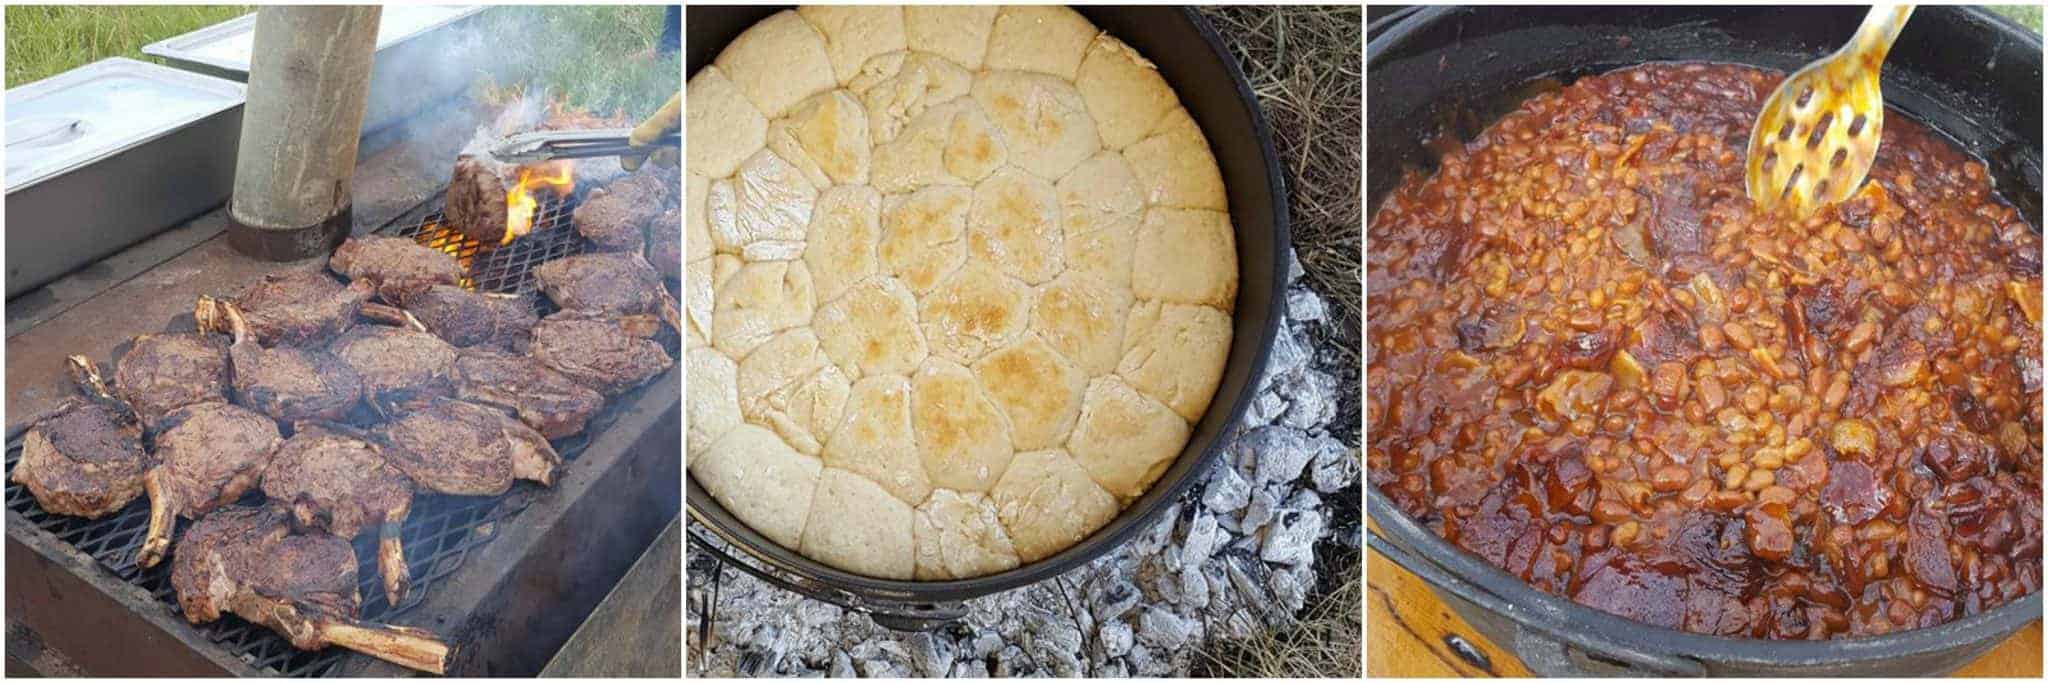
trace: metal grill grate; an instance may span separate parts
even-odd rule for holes
[[[436,585],[459,568],[469,553],[494,536],[497,524],[524,509],[544,489],[522,482],[506,495],[486,498],[419,493],[401,534],[414,585],[407,599],[397,606],[386,603],[377,566],[375,534],[355,538],[362,619],[373,622],[397,622],[434,591]],[[536,215],[534,231],[510,244],[488,249],[442,225],[438,210],[417,222],[385,228],[384,233],[408,237],[455,255],[464,268],[466,286],[484,291],[525,294],[543,316],[553,310],[530,274],[530,268],[546,261],[582,252],[586,244],[569,223],[576,201],[543,198]],[[174,614],[181,614],[170,579],[170,561],[146,571],[133,562],[148,527],[149,506],[145,497],[108,517],[92,521],[43,511],[29,491],[10,479],[21,454],[21,439],[17,437],[6,444],[6,506],[36,526],[87,554],[120,579],[150,592]],[[334,676],[351,652],[338,647],[312,652],[298,650],[280,635],[230,614],[197,628],[206,637],[258,671],[275,676]],[[572,462],[587,448],[591,435],[604,432],[618,416],[610,404],[578,434],[553,442],[563,459]],[[261,493],[252,493],[243,503],[261,501]],[[190,524],[181,521],[180,533]]]
[[[486,246],[444,223],[444,214],[437,210],[414,222],[386,228],[385,234],[410,237],[420,244],[454,255],[463,271],[462,287],[478,291],[524,295],[543,317],[555,310],[551,302],[539,294],[537,281],[529,275],[531,268],[547,261],[582,253],[587,243],[573,228],[570,218],[578,203],[574,197],[558,199],[541,192],[534,219],[535,228],[528,234],[504,245]]]

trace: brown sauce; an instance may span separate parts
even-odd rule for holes
[[[1534,98],[1443,160],[1434,175],[1405,177],[1368,227],[1368,480],[1403,510],[1456,544],[1542,589],[1621,616],[1686,631],[1752,638],[1819,639],[1929,627],[1993,608],[2039,590],[2042,563],[2041,238],[1993,192],[1984,167],[1926,128],[1891,111],[1870,180],[1855,198],[1803,220],[1759,211],[1743,194],[1743,156],[1753,115],[1783,75],[1738,65],[1650,64],[1591,77]]]

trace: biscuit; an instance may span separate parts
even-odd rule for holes
[[[736,388],[737,366],[728,358],[710,347],[700,347],[687,351],[688,413],[687,448],[694,453],[703,453],[719,438],[732,428],[744,422],[739,406]]]
[[[779,118],[799,102],[813,95],[836,87],[838,83],[822,36],[794,11],[783,10],[757,23],[732,41],[713,62],[757,110],[768,119]]]
[[[1018,343],[995,351],[974,365],[975,372],[991,398],[1005,410],[1011,429],[1011,437],[1018,449],[1029,450],[1056,447],[1066,440],[1078,417],[1087,376],[1037,337],[1028,335]]]
[[[930,493],[931,485],[917,453],[910,415],[910,388],[907,378],[895,375],[880,375],[863,378],[852,386],[841,423],[825,444],[822,457],[826,465],[863,475],[906,504],[918,504]]]
[[[953,101],[967,95],[973,80],[973,72],[940,56],[922,52],[880,54],[870,60],[846,87],[858,95],[866,111],[870,127],[869,139],[876,144],[892,141],[908,123],[931,107]]]
[[[918,447],[928,478],[934,487],[973,492],[986,491],[999,480],[1014,452],[1005,418],[983,392],[975,375],[962,366],[940,359],[931,359],[911,379],[912,424]]]
[[[1215,393],[1230,348],[1232,321],[1228,315],[1208,306],[1154,302],[1139,302],[1130,312],[1126,346],[1116,372],[1141,393],[1166,405],[1191,423],[1200,418]]]
[[[1029,329],[1088,376],[1097,376],[1114,371],[1123,352],[1126,319],[1133,302],[1127,290],[1112,286],[1083,273],[1069,272],[1041,288],[1034,307]]]
[[[1090,478],[1088,472],[1063,450],[1046,450],[1018,454],[1003,478],[991,492],[990,497],[1019,558],[1026,562],[1036,561],[1072,546],[1115,518],[1119,510],[1119,502]]]
[[[825,353],[842,372],[855,379],[878,374],[910,375],[926,360],[928,348],[917,319],[917,300],[897,278],[877,277],[853,286],[845,295],[821,307],[812,321]]]
[[[1010,342],[1021,334],[1028,320],[1030,290],[1024,285],[985,264],[970,260],[920,300],[919,319],[927,341],[933,353],[962,364],[972,364],[987,352]]]
[[[912,532],[912,508],[880,486],[860,475],[833,467],[828,467],[821,473],[801,539],[800,552],[816,560],[837,568],[873,577],[904,580],[914,578],[915,548]]]
[[[822,467],[818,459],[799,454],[769,430],[753,425],[738,425],[701,453],[693,453],[689,459],[689,473],[726,509],[757,532],[784,547],[797,547],[804,537]]]
[[[1058,201],[1051,183],[1015,168],[1006,168],[976,186],[969,221],[968,243],[970,256],[995,265],[1006,274],[1033,285],[1049,281],[1063,269],[1064,258]]]
[[[1178,106],[1178,100],[1155,66],[1119,39],[1103,34],[1095,38],[1079,68],[1075,82],[1096,122],[1104,143],[1109,149],[1118,150],[1138,141],[1155,129],[1166,113]]]
[[[817,300],[830,301],[839,298],[854,284],[872,276],[880,269],[877,253],[881,232],[880,220],[882,200],[881,195],[871,188],[857,185],[835,186],[822,192],[816,202],[803,259],[811,276]]]
[[[848,91],[836,90],[812,97],[796,107],[789,116],[773,123],[767,136],[769,148],[801,169],[814,185],[822,189],[835,184],[867,184],[870,163],[869,126],[863,106]]]
[[[1237,266],[1234,236],[1228,215],[1214,211],[1155,208],[1147,211],[1137,233],[1132,264],[1132,288],[1137,298],[1172,302],[1209,305],[1227,312],[1233,310],[1236,294]]]
[[[1009,162],[1048,180],[1057,180],[1102,148],[1095,124],[1080,94],[1069,81],[1043,74],[1020,71],[988,71],[978,75],[969,93],[999,130],[1009,150]]]
[[[685,261],[690,263],[709,258],[715,251],[708,225],[706,204],[711,180],[701,175],[689,172],[686,182],[686,206],[684,211],[686,219],[685,248]]]
[[[991,501],[982,493],[964,493],[941,488],[935,490],[925,502],[914,510],[913,535],[915,546],[915,578],[927,581],[971,578],[1016,568],[1020,561]]]
[[[906,34],[910,49],[932,53],[943,57],[969,70],[980,70],[983,65],[994,20],[1000,8],[992,5],[952,6],[917,5],[904,7]]]
[[[1072,436],[1067,445],[1075,460],[1106,490],[1124,500],[1134,499],[1163,473],[1188,442],[1191,432],[1188,422],[1168,407],[1141,394],[1118,376],[1112,375],[1092,379],[1082,401],[1081,413]]]
[[[1176,109],[1166,116],[1154,134],[1124,149],[1123,154],[1139,182],[1148,205],[1226,211],[1228,206],[1220,173],[1205,137],[1184,109]]]
[[[1067,81],[1073,81],[1089,45],[1099,31],[1093,24],[1072,9],[1063,6],[1033,5],[1029,6],[1004,6],[997,15],[990,33],[984,68],[991,70],[1018,70],[1046,74]]]
[[[883,234],[877,252],[883,272],[899,277],[914,293],[923,296],[963,264],[966,258],[965,232],[972,203],[972,192],[969,188],[948,186],[930,186],[906,195],[886,199],[882,219]]]
[[[1222,180],[1206,137],[1152,63],[1069,8],[1052,6],[826,6],[778,13],[751,29],[692,79],[682,302],[689,377],[689,456],[693,479],[722,500],[746,497],[746,522],[773,529],[772,539],[818,561],[867,577],[935,581],[987,576],[1055,555],[1099,530],[1170,468],[1213,399],[1230,349],[1237,284],[1235,239]],[[779,483],[758,485],[755,453],[778,463]]]
[[[801,170],[770,150],[762,149],[743,163],[734,177],[715,181],[708,191],[706,213],[713,242],[719,252],[740,254],[749,260],[767,260],[760,257],[763,252],[780,252],[795,244],[795,253],[800,253],[818,191]]]
[[[714,178],[730,176],[740,163],[763,147],[768,120],[716,66],[710,66],[701,70],[687,82],[687,96],[690,103],[688,114],[688,169]]]
[[[796,11],[822,36],[826,53],[838,82],[844,84],[855,76],[863,64],[875,55],[905,50],[907,46],[903,8],[894,6],[853,5],[802,6]]]
[[[714,285],[713,345],[730,357],[743,358],[774,334],[809,322],[815,307],[815,298],[808,270],[801,261],[768,261],[743,264],[728,276],[717,280]],[[721,262],[732,263],[731,257],[721,257]]]

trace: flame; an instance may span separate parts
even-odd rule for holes
[[[532,231],[534,215],[538,208],[538,201],[531,191],[543,186],[559,197],[565,197],[574,187],[572,165],[565,161],[552,161],[535,166],[521,167],[517,183],[507,193],[507,225],[501,245],[508,244]]]

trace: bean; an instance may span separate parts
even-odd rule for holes
[[[1652,488],[1659,492],[1672,492],[1682,490],[1690,483],[1692,475],[1690,469],[1680,465],[1671,464],[1658,467],[1652,474]]]

